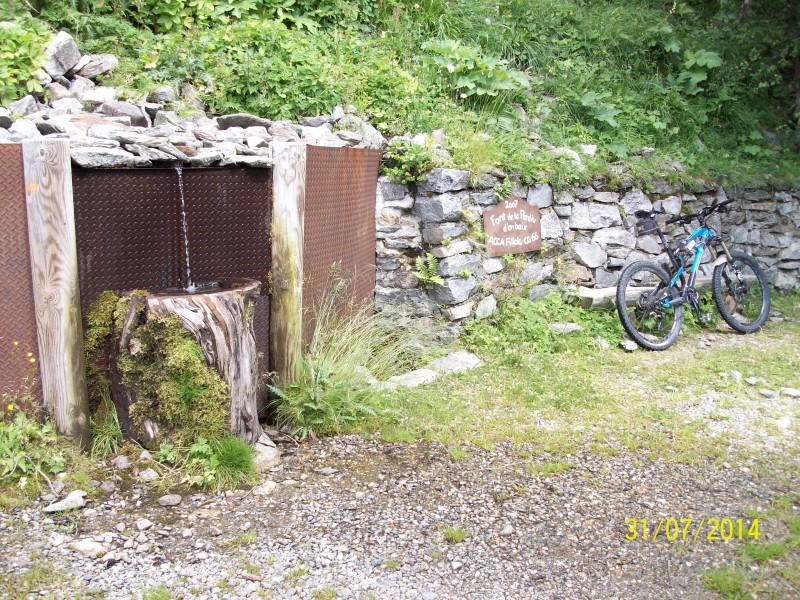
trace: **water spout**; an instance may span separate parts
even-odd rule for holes
[[[184,240],[185,258],[187,277],[187,282],[186,291],[191,293],[195,291],[196,287],[193,282],[191,276],[190,257],[188,233],[188,222],[187,218],[182,173],[182,165],[176,164],[174,167],[177,173],[181,199],[182,219],[182,227]]]

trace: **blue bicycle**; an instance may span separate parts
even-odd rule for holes
[[[706,248],[710,249],[714,267],[711,280],[712,297],[721,316],[735,331],[742,333],[751,333],[760,329],[768,319],[770,304],[770,292],[766,275],[752,256],[742,252],[729,250],[723,239],[707,225],[707,218],[715,212],[725,212],[732,199],[703,208],[699,213],[683,215],[667,220],[665,224],[699,222],[700,226],[673,249],[667,242],[656,218],[662,211],[636,211],[638,234],[657,233],[671,263],[670,271],[654,261],[638,261],[631,264],[621,273],[616,292],[617,310],[624,329],[639,346],[652,350],[665,350],[675,342],[680,332],[684,305],[690,305],[701,321],[700,295],[696,287],[698,271]]]

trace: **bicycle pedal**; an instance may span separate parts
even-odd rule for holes
[[[713,320],[713,314],[709,312],[710,313],[702,313],[700,317],[700,321],[704,323],[711,323]]]

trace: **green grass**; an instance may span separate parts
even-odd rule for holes
[[[571,463],[558,461],[549,462],[534,464],[529,464],[526,468],[529,475],[546,477],[560,473],[573,468],[575,466]]]
[[[458,526],[445,528],[443,534],[445,541],[452,543],[459,543],[465,540],[471,536],[470,532]]]
[[[747,458],[735,447],[739,434],[726,433],[732,425],[727,410],[746,409],[752,432],[780,433],[772,424],[770,408],[758,394],[758,388],[800,387],[800,325],[786,321],[749,336],[738,336],[725,327],[683,334],[672,349],[659,353],[640,351],[628,354],[614,346],[600,351],[589,333],[570,342],[553,344],[547,336],[542,344],[536,335],[546,328],[547,318],[535,313],[532,327],[509,315],[481,327],[477,349],[486,361],[484,367],[441,379],[432,384],[380,394],[372,400],[376,415],[354,425],[350,430],[366,432],[380,429],[383,439],[395,441],[422,439],[443,443],[454,460],[467,460],[470,445],[489,450],[496,444],[510,442],[528,457],[545,455],[548,462],[570,463],[569,456],[582,446],[609,457],[625,451],[646,458],[694,464],[710,460],[734,460]],[[694,417],[685,411],[709,391],[717,393],[711,411]],[[571,320],[589,324],[584,329],[614,327],[598,317],[571,312]],[[731,377],[731,370],[765,379],[765,383],[754,387]],[[778,302],[787,315],[799,304],[795,296]],[[709,348],[699,348],[696,341],[713,333],[717,339]],[[785,445],[786,456],[797,456],[800,451],[796,446]],[[800,417],[800,409],[787,403],[788,414]],[[517,343],[524,335],[513,327],[532,332],[526,342]],[[551,319],[561,321],[565,318],[557,312]],[[786,468],[791,470],[793,461],[786,461]]]
[[[763,562],[785,556],[787,552],[786,546],[781,543],[774,542],[761,544],[755,543],[749,543],[742,546],[741,551],[742,556],[753,560],[757,562]]]
[[[144,590],[142,593],[142,600],[171,600],[173,596],[168,587],[164,584],[158,584],[160,585]]]
[[[723,600],[749,600],[754,597],[746,591],[747,576],[742,572],[729,567],[722,567],[722,568],[711,570],[703,574],[702,579],[703,588],[718,593]]]

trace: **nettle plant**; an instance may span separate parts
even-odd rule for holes
[[[422,44],[422,50],[426,53],[423,57],[424,62],[433,67],[437,73],[445,77],[461,99],[478,99],[484,97],[494,97],[504,92],[514,97],[529,89],[529,82],[525,73],[510,68],[507,60],[485,55],[479,47],[465,45],[456,40],[444,39],[428,41]]]

